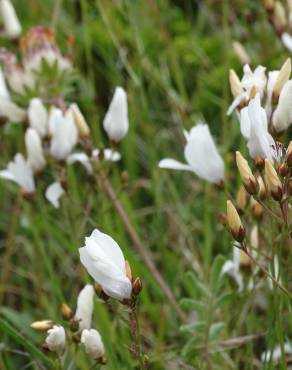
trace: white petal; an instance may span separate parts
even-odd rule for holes
[[[35,129],[42,138],[46,136],[48,132],[48,113],[46,109],[41,100],[41,99],[37,98],[33,98],[30,102],[28,109],[28,117],[30,126]]]
[[[83,343],[85,347],[86,353],[87,353],[95,359],[97,359],[103,356],[105,352],[104,347],[101,336],[100,335],[98,331],[94,329],[86,330],[86,329],[82,331],[81,339],[81,343]]]
[[[112,161],[115,162],[120,160],[121,158],[121,154],[118,152],[111,149],[104,149],[103,152],[104,156],[104,160]],[[92,156],[96,158],[99,156],[100,150],[98,149],[94,149],[92,153]]]
[[[241,101],[242,101],[248,97],[248,93],[245,92],[239,95],[234,99],[232,103],[229,107],[227,113],[228,116],[231,115],[232,112],[240,105]]]
[[[3,72],[1,66],[0,67],[0,97],[5,99],[10,100],[10,95],[7,88]]]
[[[30,127],[26,130],[25,137],[25,143],[28,156],[28,162],[31,166],[34,172],[38,172],[40,171],[45,167],[46,163],[43,152],[42,143],[38,133],[35,129],[34,129]]]
[[[19,36],[21,32],[22,29],[14,8],[10,0],[1,0],[0,3],[0,12],[2,17],[1,17],[4,24],[4,32],[7,37],[11,38],[15,38]]]
[[[88,174],[91,174],[93,172],[91,163],[90,159],[87,154],[83,152],[78,152],[80,153],[73,153],[68,156],[66,160],[67,163],[70,164],[77,162],[81,163],[85,168],[87,170]]]
[[[45,194],[46,199],[56,208],[59,208],[60,205],[59,200],[60,198],[65,192],[60,183],[61,182],[55,182],[53,183],[47,187]]]
[[[186,170],[191,171],[193,170],[191,166],[187,164],[184,164],[174,159],[171,159],[167,158],[162,160],[161,160],[158,165],[161,168],[179,170]]]
[[[91,324],[94,305],[93,298],[94,300],[94,289],[92,285],[88,284],[80,291],[80,292],[78,296],[77,303],[77,307],[75,315],[75,319],[79,322],[79,330],[80,332],[85,329],[89,329],[91,328]]]
[[[26,114],[25,110],[19,107],[14,103],[6,98],[1,98],[0,101],[0,116],[7,117],[10,121],[15,122],[21,122],[25,120]]]
[[[272,123],[274,128],[277,132],[281,132],[284,131],[291,125],[292,121],[292,103],[291,105],[292,99],[292,80],[288,80],[282,89],[281,93],[279,98],[278,105],[273,115]]]
[[[284,45],[288,50],[292,52],[292,36],[289,34],[285,32],[283,33],[282,34],[281,39]]]
[[[66,344],[66,336],[64,328],[61,326],[56,326],[56,325],[52,327],[54,328],[48,330],[48,335],[45,341],[51,351],[58,351],[63,350]]]

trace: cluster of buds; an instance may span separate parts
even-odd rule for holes
[[[12,92],[24,96],[29,92],[32,95],[43,97],[49,100],[53,98],[52,93],[61,95],[66,89],[59,90],[66,74],[72,72],[72,64],[71,59],[72,49],[72,42],[68,40],[68,51],[66,56],[62,55],[56,43],[55,38],[54,31],[48,28],[40,27],[34,27],[24,36],[20,40],[21,62],[19,63],[15,54],[5,50],[1,51],[1,60],[4,65],[5,75],[9,86]]]
[[[106,362],[104,345],[100,333],[95,329],[91,328],[92,322],[92,317],[94,305],[94,290],[93,286],[88,284],[80,292],[77,301],[77,306],[75,314],[67,304],[63,303],[61,306],[61,313],[64,320],[67,324],[63,326],[55,324],[52,320],[45,320],[33,322],[31,326],[33,329],[41,331],[47,331],[47,335],[44,343],[42,347],[45,350],[53,352],[62,353],[67,349],[69,349],[72,343],[83,345],[87,354],[95,360],[95,364],[105,364]]]
[[[290,51],[292,51],[292,0],[286,0],[282,1],[278,0],[263,0],[264,7],[267,13],[268,19],[272,26],[275,31],[276,35],[280,38],[284,46]]]

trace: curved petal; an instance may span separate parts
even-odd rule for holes
[[[171,159],[168,158],[161,160],[158,165],[161,168],[169,169],[182,170],[186,170],[191,171],[193,170],[192,167],[186,164],[184,164],[174,159]]]
[[[59,182],[55,182],[48,186],[48,187],[46,190],[45,195],[46,199],[56,208],[59,208],[60,205],[59,200],[60,198],[65,192],[60,183]]]

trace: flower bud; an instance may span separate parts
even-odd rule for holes
[[[257,183],[255,178],[247,162],[238,150],[236,153],[236,161],[239,172],[244,185],[248,193],[253,194],[256,192],[257,188]]]
[[[0,6],[1,20],[3,21],[4,27],[4,35],[8,37],[9,38],[14,39],[18,37],[21,33],[22,29],[14,8],[10,0],[1,0],[0,2]]]
[[[36,330],[45,331],[53,327],[53,321],[49,320],[43,320],[41,321],[36,321],[31,324],[30,327]]]
[[[278,176],[276,171],[271,162],[267,159],[265,159],[265,177],[268,188],[272,195],[275,200],[280,201],[282,198],[283,192],[282,188],[282,184]]]
[[[289,171],[289,169],[286,163],[282,163],[279,167],[278,171],[279,171],[280,176],[285,177],[288,175]]]
[[[245,209],[247,202],[248,197],[248,193],[246,192],[245,187],[241,186],[239,189],[239,190],[236,197],[236,204],[238,209],[242,211]]]
[[[91,325],[93,311],[94,305],[93,298],[94,300],[94,289],[92,285],[88,284],[80,291],[80,292],[78,296],[77,303],[77,307],[75,315],[75,320],[79,322],[79,330],[81,331],[85,329],[90,329]]]
[[[233,69],[230,69],[229,74],[229,78],[230,86],[232,94],[234,97],[235,98],[240,95],[243,94],[244,91],[241,85],[239,78],[236,73]]]
[[[287,23],[286,12],[284,7],[280,1],[275,1],[274,12],[274,23],[276,30],[279,34],[281,34]]]
[[[227,219],[229,228],[232,235],[235,240],[241,243],[244,239],[245,235],[245,230],[241,222],[240,218],[236,209],[230,200],[228,200],[227,203]]]
[[[268,194],[268,192],[265,185],[263,180],[261,176],[258,176],[257,179],[259,190],[258,195],[261,200],[267,199],[266,198]]]
[[[291,58],[288,58],[282,66],[280,70],[277,78],[274,85],[273,90],[273,97],[274,99],[278,99],[279,96],[283,87],[288,80],[289,80],[291,73]]]
[[[62,316],[65,320],[69,320],[73,318],[74,314],[73,312],[67,304],[63,303],[61,306],[61,310]]]
[[[64,349],[66,344],[66,336],[64,328],[61,326],[56,326],[56,325],[52,327],[54,328],[48,330],[48,335],[45,341],[46,345],[47,345],[49,350],[52,351],[59,351]]]
[[[251,247],[256,248],[256,250],[259,246],[259,235],[258,226],[256,225],[254,225],[251,230],[250,235],[250,243]]]
[[[249,64],[250,64],[251,61],[249,56],[247,52],[242,44],[236,41],[233,41],[232,44],[233,49],[235,53],[240,61],[242,65]]]
[[[292,80],[289,80],[284,86],[279,97],[279,99],[277,107],[273,115],[272,120],[272,125],[276,132],[280,133],[284,131],[289,127],[292,122],[292,107],[291,103],[292,97]]]
[[[252,197],[250,202],[252,213],[255,219],[260,219],[262,217],[263,213],[263,209],[262,205],[258,202]]]
[[[264,169],[265,163],[263,158],[259,156],[256,156],[254,160],[255,164],[255,166],[259,169],[257,170],[262,171]]]
[[[140,278],[138,276],[134,281],[132,286],[132,290],[133,294],[137,296],[141,292],[142,288],[142,283]]]
[[[127,96],[125,90],[121,87],[117,87],[110,105],[103,122],[103,126],[109,138],[114,142],[118,142],[122,140],[126,135],[128,131],[129,122],[128,121],[128,115]]]
[[[102,339],[98,331],[94,329],[89,330],[86,329],[82,331],[81,342],[82,343],[84,344],[86,353],[88,354],[96,360],[102,358],[104,355],[105,351]]]
[[[252,261],[251,260],[249,256],[241,249],[239,251],[239,265],[242,267],[246,268],[250,266]]]
[[[74,103],[70,105],[69,109],[72,112],[75,124],[77,128],[80,138],[85,138],[89,137],[90,133],[90,130],[88,125],[86,121],[77,104],[75,103]]]
[[[37,131],[41,138],[44,138],[48,133],[48,113],[46,108],[43,104],[40,98],[33,98],[30,102],[28,109],[28,118],[30,127],[31,127]]]
[[[274,0],[263,0],[264,5],[265,9],[269,12],[272,12],[274,8]]]
[[[46,165],[46,161],[43,152],[42,143],[40,138],[36,130],[32,128],[28,128],[26,131],[25,136],[25,142],[26,148],[28,155],[28,162],[33,170],[34,173],[41,171],[45,166]]]

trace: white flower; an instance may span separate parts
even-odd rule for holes
[[[0,171],[0,178],[8,179],[17,183],[21,187],[24,192],[29,194],[35,192],[35,187],[32,168],[29,164],[24,158],[22,154],[19,153],[15,155],[14,161],[9,162],[7,169]]]
[[[290,51],[292,51],[292,36],[289,34],[284,32],[283,34],[282,32],[281,39],[285,47]]]
[[[262,353],[261,357],[261,361],[264,362],[268,363],[272,360],[275,363],[279,362],[279,361],[281,358],[281,349],[280,345],[277,345],[273,350],[269,350]],[[289,342],[285,342],[287,343],[284,343],[284,351],[286,355],[292,355],[292,346]]]
[[[247,101],[250,96],[251,91],[254,87],[259,94],[261,98],[263,96],[265,91],[267,80],[265,73],[266,68],[262,66],[258,66],[253,73],[248,64],[246,64],[243,69],[244,74],[241,80],[241,87],[243,88],[244,92],[235,98],[227,111],[227,115],[229,115],[239,106],[242,101]]]
[[[30,102],[28,109],[28,117],[30,126],[35,129],[42,138],[46,136],[48,132],[48,115],[47,110],[40,99],[38,98],[32,98]]]
[[[9,38],[13,38],[11,39],[17,38],[20,34],[22,29],[14,8],[10,0],[1,0],[0,3],[0,11],[2,20],[4,24],[4,35]]]
[[[100,358],[104,355],[105,351],[102,339],[98,331],[94,329],[90,329],[90,330],[85,329],[82,333],[81,338],[81,343],[83,343],[85,347],[86,353],[87,353],[95,359],[99,359]]]
[[[49,119],[49,126],[50,132],[52,136],[51,141],[50,152],[52,156],[59,160],[65,160],[71,152],[78,140],[78,132],[74,122],[73,116],[71,111],[67,111],[64,116],[60,109],[54,108],[51,113]]]
[[[129,122],[128,121],[128,115],[127,96],[125,90],[121,87],[116,87],[114,95],[104,119],[103,124],[104,129],[111,140],[115,142],[118,142],[125,137],[128,131]]]
[[[233,260],[227,260],[222,267],[221,273],[222,275],[226,274],[230,276],[238,285],[240,291],[244,290],[243,289],[243,280],[242,276],[240,272],[240,253],[243,253],[238,247],[234,246],[233,249]]]
[[[48,330],[47,332],[48,334],[45,341],[50,351],[57,351],[62,350],[65,348],[66,342],[66,336],[64,328],[61,326],[56,326],[56,325],[52,327],[54,328]]]
[[[274,140],[268,131],[267,118],[265,110],[261,107],[259,94],[257,94],[255,98],[250,101],[248,107],[248,115],[246,114],[241,115],[241,131],[245,132],[245,136],[248,140],[248,147],[250,155],[253,159],[258,156],[262,158],[267,158],[271,160],[276,157],[276,152],[275,154],[276,146]]]
[[[274,128],[277,132],[281,132],[284,131],[291,125],[292,121],[292,103],[291,105],[292,99],[292,80],[289,80],[284,86],[280,94],[278,104],[272,118],[272,124]]]
[[[81,163],[85,168],[87,171],[90,175],[93,171],[91,162],[92,158],[89,157],[86,153],[82,152],[77,152],[79,153],[73,153],[68,156],[66,162],[69,164],[77,162]],[[117,152],[110,149],[104,149],[103,153],[104,157],[104,160],[113,161],[113,162],[118,161],[121,159],[121,155]],[[100,152],[100,150],[99,149],[94,149],[92,153],[92,157],[97,159]]]
[[[187,142],[185,146],[184,153],[185,158],[188,164],[184,164],[172,159],[164,159],[159,162],[159,167],[163,168],[192,171],[200,177],[212,183],[216,183],[218,184],[224,180],[224,163],[218,152],[210,133],[208,125],[202,124],[198,124],[191,129],[190,133],[185,132],[185,135]]]
[[[92,285],[88,284],[80,291],[77,301],[77,307],[75,315],[75,321],[76,319],[79,323],[79,330],[80,332],[84,330],[85,329],[90,329],[91,325],[93,311],[94,305],[93,299],[94,297],[94,289]]]
[[[123,254],[119,246],[110,236],[103,233],[96,229],[95,229],[90,236],[85,239],[85,247],[79,248],[80,260],[87,270],[88,272],[103,289],[108,296],[121,300],[130,298],[132,290],[132,286],[130,281],[126,274],[125,261]]]
[[[65,193],[65,191],[62,186],[60,182],[54,182],[47,187],[45,194],[46,199],[56,208],[59,208],[60,204],[59,200],[61,196]]]
[[[44,157],[41,139],[40,138],[36,130],[32,128],[28,128],[26,131],[25,136],[25,143],[28,156],[28,162],[32,168],[34,172],[38,172],[42,170],[45,166],[46,165],[46,161]]]

